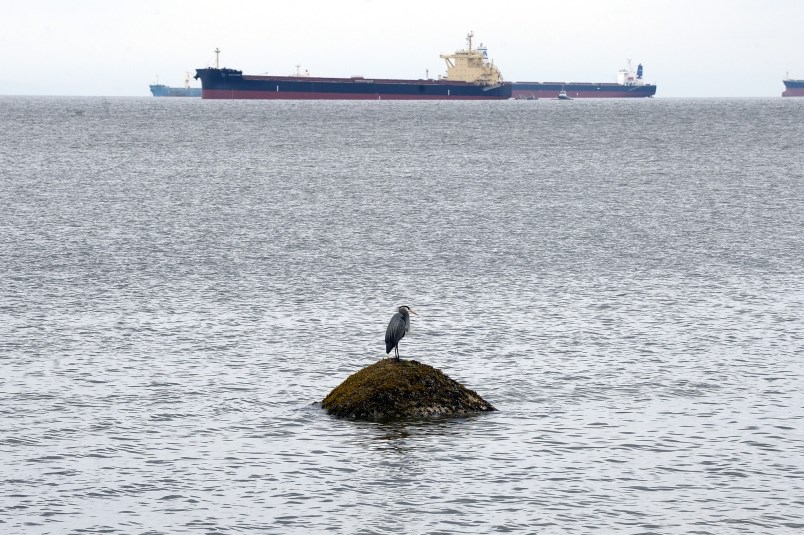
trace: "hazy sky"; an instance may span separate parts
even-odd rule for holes
[[[298,0],[294,1],[200,0],[1,0],[0,41],[4,61],[0,76],[0,95],[149,95],[148,85],[156,80],[169,85],[182,85],[185,71],[214,64],[214,48],[221,47],[221,65],[241,69],[248,74],[292,74],[298,64],[315,76],[349,76],[419,78],[445,73],[444,62],[438,56],[464,47],[467,31],[474,30],[475,44],[484,43],[507,81],[616,81],[616,71],[629,60],[644,63],[646,80],[658,84],[657,97],[780,96],[783,77],[804,78],[804,0],[598,0],[462,1]]]

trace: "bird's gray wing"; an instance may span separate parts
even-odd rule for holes
[[[401,314],[397,313],[396,312],[390,321],[385,334],[386,351],[387,353],[405,336],[406,328],[406,324]]]

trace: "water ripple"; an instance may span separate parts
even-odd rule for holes
[[[3,259],[0,354],[0,526],[7,533],[401,533],[782,533],[800,530],[804,490],[802,407],[804,200],[800,153],[787,140],[800,138],[801,108],[793,99],[708,101],[582,102],[561,109],[548,103],[297,103],[216,102],[185,99],[1,98],[0,255]],[[494,404],[501,411],[462,419],[391,423],[353,422],[330,418],[319,407],[324,396],[352,372],[385,356],[381,337],[394,306],[408,303],[421,313],[400,348],[402,355],[435,365]]]

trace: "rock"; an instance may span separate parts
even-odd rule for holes
[[[466,388],[437,369],[413,360],[397,360],[393,358],[386,358],[355,373],[330,392],[322,402],[322,407],[330,414],[338,417],[369,420],[408,419],[466,415],[472,413],[497,410],[475,392]]]

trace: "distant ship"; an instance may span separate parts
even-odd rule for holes
[[[618,71],[618,83],[560,82],[513,82],[512,94],[515,99],[559,98],[560,92],[564,91],[565,96],[572,98],[630,98],[651,97],[655,95],[657,87],[655,84],[646,84],[643,79],[643,67],[640,63],[634,73],[629,62],[628,67]]]
[[[150,90],[153,96],[158,97],[201,97],[201,88],[196,88],[190,87],[189,77],[189,73],[185,73],[185,83],[184,87],[172,87],[157,83],[149,85]]]
[[[447,75],[436,79],[384,79],[355,76],[348,78],[328,78],[297,74],[288,76],[245,75],[239,70],[218,67],[220,49],[216,49],[216,67],[196,69],[195,79],[200,79],[202,86],[201,95],[203,99],[311,99],[464,100],[507,99],[512,96],[511,82],[503,82],[501,72],[488,58],[488,51],[482,44],[476,48],[472,47],[473,32],[467,35],[468,48],[448,55],[439,55],[446,62]]]
[[[804,96],[804,80],[785,79],[783,82],[785,86],[785,90],[782,94],[783,97],[800,97]]]

